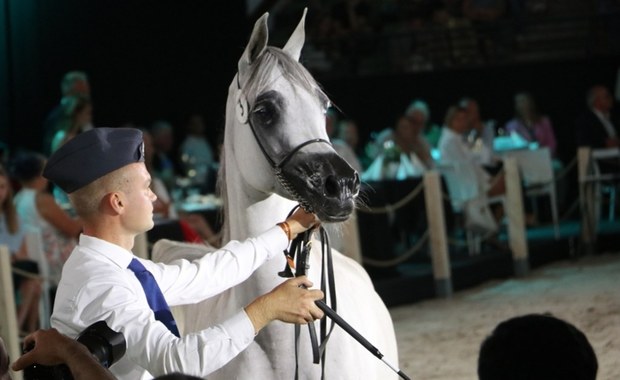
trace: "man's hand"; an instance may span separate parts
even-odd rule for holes
[[[308,213],[300,207],[289,217],[286,221],[290,228],[291,234],[290,238],[293,239],[299,234],[317,225],[319,221],[316,215],[312,213]]]
[[[46,330],[39,330],[27,336],[24,341],[24,348],[32,348],[12,364],[13,371],[19,371],[33,364],[37,364],[49,366],[61,364],[66,364],[75,380],[90,380],[94,379],[103,380],[113,380],[116,378],[107,369],[102,366],[88,350],[87,347],[75,340],[61,334],[56,329],[50,329]]]
[[[32,348],[16,360],[12,365],[13,371],[19,371],[35,363],[48,366],[66,363],[66,358],[76,352],[84,352],[88,354],[87,348],[78,342],[67,337],[61,334],[56,329],[50,329],[46,330],[39,330],[27,336],[24,341],[24,349]]]
[[[275,288],[269,293],[258,298],[249,305],[245,309],[257,332],[270,322],[274,320],[278,320],[289,323],[303,324],[308,323],[323,317],[323,312],[316,306],[315,301],[323,299],[324,295],[322,291],[315,289],[305,289],[311,287],[312,283],[304,276],[300,276],[286,281]]]

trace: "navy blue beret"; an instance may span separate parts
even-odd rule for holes
[[[67,193],[71,193],[87,185],[109,173],[132,163],[144,161],[144,148],[142,131],[132,128],[94,128],[78,135],[67,142],[51,155],[43,171],[43,176],[58,186]]]

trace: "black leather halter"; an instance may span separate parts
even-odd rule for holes
[[[249,125],[257,143],[264,156],[272,168],[276,173],[280,172],[283,168],[297,152],[306,146],[315,143],[324,143],[330,145],[332,145],[330,141],[320,138],[310,139],[296,146],[290,151],[278,162],[277,162],[269,155],[258,136],[256,129],[253,124],[249,115],[251,107],[246,103],[245,105],[241,104],[241,99],[238,99],[238,106],[249,108],[244,111],[248,113],[247,121],[245,123],[249,124]],[[239,79],[239,75],[237,72],[236,78],[238,91],[241,91],[241,87]]]
[[[250,113],[251,108],[246,100],[245,104],[241,102],[241,97],[239,97],[237,106],[241,107],[242,111],[248,114],[244,124],[249,124],[249,125],[253,135],[263,155],[273,170],[276,177],[284,189],[299,202],[303,209],[309,212],[314,212],[312,206],[304,199],[297,192],[283,176],[282,173],[284,167],[294,156],[298,152],[303,148],[314,143],[324,143],[332,146],[330,141],[320,138],[311,139],[301,143],[292,149],[277,163],[269,154],[261,141],[254,125],[253,125]],[[241,87],[239,77],[239,72],[236,76],[237,88],[241,93]]]

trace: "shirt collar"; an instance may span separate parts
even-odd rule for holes
[[[81,234],[79,240],[79,245],[88,249],[104,257],[120,267],[121,268],[127,268],[134,256],[132,252],[125,249],[117,245],[95,237],[83,234]]]

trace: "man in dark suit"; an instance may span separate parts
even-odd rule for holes
[[[613,105],[613,99],[608,89],[601,85],[596,85],[589,89],[587,96],[587,101],[589,109],[580,116],[576,122],[576,138],[577,146],[588,146],[594,149],[620,147],[620,131],[619,133],[620,122],[616,117],[612,111]]]

